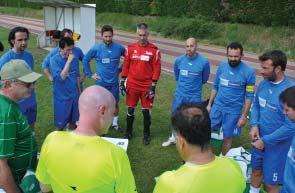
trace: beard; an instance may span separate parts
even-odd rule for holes
[[[238,66],[240,64],[241,60],[228,60],[229,65],[234,68]]]
[[[276,82],[275,81],[277,78],[277,76],[274,70],[273,69],[271,76],[264,78],[264,79],[272,82]]]

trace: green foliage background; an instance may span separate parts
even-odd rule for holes
[[[125,13],[135,15],[172,16],[170,17],[189,17],[193,18],[198,16],[202,16],[218,22],[234,22],[256,24],[268,26],[290,26],[295,27],[295,1],[291,0],[234,0],[109,0],[105,1],[101,0],[71,0],[80,3],[95,3],[97,6],[97,13],[106,12],[114,12]],[[0,6],[26,7],[35,8],[43,7],[41,5],[34,3],[27,2],[23,0],[0,0]]]

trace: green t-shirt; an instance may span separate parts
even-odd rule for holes
[[[46,138],[42,146],[39,162],[37,167],[36,176],[41,183],[51,185],[54,193],[72,193],[76,192],[83,193],[136,193],[136,189],[134,179],[126,152],[119,147],[97,136],[82,136],[72,132],[56,131],[49,134]]]
[[[2,95],[0,95],[0,159],[5,157],[8,161],[8,164],[10,168],[16,183],[19,183],[26,172],[26,170],[34,164],[36,160],[36,145],[32,130],[29,126],[27,120],[20,110],[17,104],[13,101]]]
[[[215,160],[207,164],[203,165],[195,165],[188,163],[185,164],[175,171],[169,171],[164,173],[160,176],[153,193],[243,193],[246,183],[241,171],[237,163],[232,160],[225,158],[215,157]]]

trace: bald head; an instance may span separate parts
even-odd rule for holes
[[[192,37],[190,38],[189,38],[186,40],[186,44],[191,44],[196,45],[196,39]]]
[[[79,99],[79,108],[80,114],[85,111],[86,112],[91,112],[96,111],[96,110],[99,106],[114,107],[115,101],[114,97],[113,96],[109,91],[104,88],[100,86],[95,85],[87,88],[83,91]]]
[[[186,52],[187,56],[192,57],[196,55],[196,39],[191,37],[192,38],[188,38],[186,41]]]

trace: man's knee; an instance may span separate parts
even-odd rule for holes
[[[279,191],[279,186],[277,185],[273,185],[265,184],[264,187],[265,187],[265,191],[268,193],[278,193]]]
[[[135,108],[131,107],[128,107],[127,112],[127,116],[132,117],[134,116]]]
[[[223,143],[227,145],[231,145],[232,143],[232,138],[230,137],[226,137],[223,139]]]

